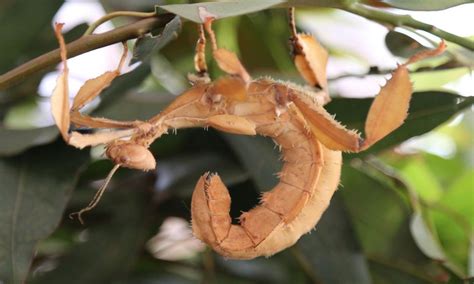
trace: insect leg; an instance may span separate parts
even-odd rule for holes
[[[291,34],[290,41],[294,63],[300,74],[310,86],[321,92],[315,93],[324,97],[323,101],[327,103],[330,99],[328,92],[328,86],[327,82],[326,69],[328,58],[328,53],[318,42],[313,36],[305,34],[298,34],[296,30],[294,11],[294,7],[289,9],[289,25]]]
[[[223,48],[218,48],[215,34],[212,28],[212,18],[208,18],[205,23],[204,26],[206,30],[209,35],[213,52],[213,56],[217,63],[219,68],[230,75],[235,75],[241,78],[246,82],[250,82],[251,78],[250,76],[240,61],[235,53]]]

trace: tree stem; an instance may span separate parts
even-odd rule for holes
[[[148,33],[155,28],[162,27],[172,20],[175,15],[168,13],[157,16],[141,20],[134,23],[117,28],[111,31],[99,34],[86,35],[66,45],[67,52],[69,58],[103,47],[113,44],[136,38],[141,37]],[[35,73],[61,62],[59,48],[29,61],[18,67],[0,76],[0,91],[4,90],[14,85],[19,83]]]
[[[383,23],[388,23],[398,27],[409,27],[425,31],[446,40],[457,44],[470,50],[474,51],[474,41],[453,34],[440,29],[432,25],[421,22],[416,20],[408,15],[398,15],[390,13],[358,4],[349,4],[341,8],[347,11],[358,15],[371,20]]]

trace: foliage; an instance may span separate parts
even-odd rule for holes
[[[158,162],[157,172],[147,173],[121,169],[98,207],[86,217],[86,227],[66,218],[68,214],[85,205],[112,165],[97,154],[103,149],[76,150],[64,144],[54,128],[30,121],[19,121],[23,111],[37,112],[44,99],[37,95],[39,82],[48,69],[31,75],[20,85],[0,90],[0,212],[0,283],[70,283],[290,283],[461,283],[469,277],[474,277],[473,192],[474,174],[472,161],[473,117],[471,107],[474,100],[443,88],[435,76],[437,72],[446,72],[441,76],[449,83],[470,72],[466,66],[472,65],[473,52],[461,47],[450,48],[448,55],[429,62],[429,66],[418,66],[412,71],[416,89],[407,121],[402,127],[365,153],[346,155],[340,189],[314,232],[304,236],[295,246],[271,258],[246,261],[230,261],[200,247],[188,249],[193,253],[175,259],[163,257],[166,252],[189,243],[192,238],[188,235],[166,247],[152,248],[150,239],[163,229],[170,216],[189,220],[189,206],[193,185],[204,171],[218,171],[231,191],[233,215],[253,207],[260,193],[275,184],[280,165],[278,153],[272,142],[260,137],[247,137],[193,129],[166,136],[155,143],[151,149]],[[186,89],[184,76],[192,70],[194,46],[197,36],[196,25],[182,18],[200,22],[195,6],[178,2],[156,8],[178,14],[168,25],[136,41],[133,60],[142,62],[134,70],[119,77],[102,95],[100,104],[91,112],[95,115],[125,120],[147,118],[157,113],[178,94],[169,91]],[[227,48],[237,51],[252,74],[272,75],[280,79],[297,79],[285,46],[288,36],[284,6],[341,6],[353,1],[267,1],[235,1],[230,7],[221,2],[206,4],[210,12],[222,17],[243,15],[215,22],[218,39]],[[8,38],[0,56],[0,73],[5,72],[57,46],[50,23],[63,1],[46,6],[36,1],[9,1],[0,4],[0,38]],[[431,131],[449,137],[457,143],[457,151],[448,158],[422,151],[408,154],[397,147],[400,143]],[[350,128],[362,129],[371,100],[337,97],[326,108]],[[388,1],[361,1],[374,7],[387,6],[410,10],[438,10],[473,1]],[[392,30],[387,35],[385,42],[392,53],[406,58],[424,47],[409,36]],[[154,1],[125,4],[121,1],[103,0],[104,7],[154,10]],[[77,38],[85,30],[83,25],[68,32],[67,41]],[[461,113],[465,118],[455,128],[445,124]],[[216,67],[210,63],[210,74],[219,75]],[[22,125],[22,129],[11,128],[16,123]],[[336,55],[341,50],[329,50]]]

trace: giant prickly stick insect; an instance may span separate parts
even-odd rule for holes
[[[304,88],[291,83],[277,81],[267,78],[253,80],[233,52],[218,47],[211,25],[214,18],[207,18],[204,24],[200,26],[195,58],[196,74],[189,77],[193,86],[178,97],[160,113],[147,121],[118,121],[87,116],[80,112],[81,108],[93,99],[118,76],[126,54],[126,47],[118,68],[86,82],[75,97],[71,108],[69,104],[67,56],[60,23],[56,25],[56,32],[60,45],[63,69],[52,97],[52,114],[64,140],[71,145],[79,148],[105,144],[107,157],[114,162],[115,166],[89,205],[77,213],[82,223],[81,214],[95,207],[114,172],[120,167],[144,170],[153,170],[157,163],[148,148],[153,141],[172,130],[193,127],[211,127],[224,132],[246,135],[262,135],[272,138],[281,149],[284,163],[279,174],[279,183],[270,191],[262,195],[259,205],[239,217],[239,224],[233,224],[229,214],[231,201],[227,188],[217,174],[206,173],[198,181],[193,194],[191,208],[193,234],[223,256],[239,259],[249,259],[260,256],[270,256],[292,245],[303,235],[314,227],[327,207],[339,183],[342,162],[341,152],[358,152],[366,149],[400,126],[406,117],[412,92],[407,65],[418,60],[441,53],[444,48],[444,43],[434,50],[417,54],[396,69],[389,80],[376,97],[369,111],[365,126],[366,139],[362,139],[356,131],[348,130],[332,117],[323,107],[329,100],[326,72],[328,53],[311,35],[297,34],[294,22],[294,10],[290,9],[291,46],[296,67],[309,86]],[[205,58],[206,32],[210,38],[214,60],[227,75],[212,81],[208,78]],[[76,126],[98,128],[92,135],[70,130],[71,123]]]

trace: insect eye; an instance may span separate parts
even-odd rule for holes
[[[151,152],[144,146],[127,142],[125,143],[115,144],[108,147],[106,153],[107,157],[115,163],[127,168],[138,169],[146,171],[150,170],[155,169],[156,165],[156,161]]]

